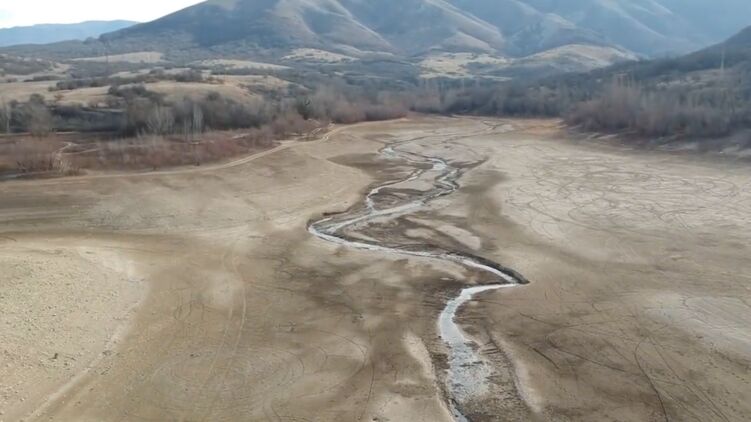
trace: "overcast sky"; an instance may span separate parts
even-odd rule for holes
[[[131,20],[143,22],[155,19],[185,7],[201,2],[201,0],[87,0],[0,0],[0,28],[30,25],[42,23],[75,23],[90,20],[114,20],[118,19]]]

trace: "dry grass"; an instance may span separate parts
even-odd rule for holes
[[[219,80],[226,83],[213,83],[162,81],[154,83],[146,84],[148,90],[165,95],[168,101],[175,101],[187,97],[193,99],[200,99],[213,92],[238,102],[244,102],[258,98],[248,90],[263,91],[286,89],[289,83],[278,78],[254,75],[242,76],[228,76],[220,76]],[[50,92],[50,88],[56,87],[56,81],[44,81],[40,82],[22,82],[0,83],[0,92],[5,100],[12,101],[26,102],[32,94],[39,94],[47,101],[54,101],[63,104],[80,104],[105,103],[108,97],[107,92],[110,87],[92,87]]]
[[[148,135],[121,139],[103,138],[97,135],[87,135],[72,133],[46,136],[42,138],[26,136],[0,136],[0,177],[51,177],[77,174],[86,170],[104,171],[115,170],[152,170],[185,165],[200,165],[265,150],[277,145],[277,139],[293,137],[303,137],[321,126],[316,121],[303,121],[299,117],[281,116],[267,126],[243,130],[206,132],[188,140],[179,135],[157,136]]]
[[[247,130],[240,132],[214,132],[205,134],[196,142],[188,142],[178,137],[145,136],[125,139],[80,139],[78,143],[66,141],[70,136],[38,138],[19,136],[0,138],[0,177],[44,177],[74,175],[83,170],[135,170],[156,169],[186,165],[198,165],[264,150],[275,145],[273,128]]]
[[[638,59],[638,57],[632,53],[611,47],[594,46],[577,44],[571,44],[542,52],[517,60],[517,64],[528,65],[544,66],[556,63],[563,65],[570,62],[571,69],[576,71],[591,70],[608,66],[618,62]]]
[[[268,75],[215,75],[214,77],[222,81],[227,85],[236,87],[253,92],[283,91],[290,87],[291,83],[277,77]]]
[[[32,94],[39,94],[43,96],[47,99],[52,99],[53,95],[49,92],[49,88],[55,86],[57,82],[55,81],[42,81],[40,82],[22,82],[0,83],[0,92],[3,98],[8,101],[17,100],[15,101],[23,102],[27,101]]]
[[[87,88],[80,88],[75,90],[63,91],[57,91],[53,93],[52,97],[55,97],[58,102],[62,104],[71,105],[77,104],[81,105],[96,104],[104,104],[109,97],[108,92],[109,87],[91,87]],[[59,95],[62,97],[57,97]]]
[[[241,133],[229,132],[216,132],[206,134],[196,141],[188,142],[178,137],[146,136],[117,140],[101,141],[89,148],[67,154],[68,158],[74,167],[95,170],[141,170],[148,169],[155,170],[169,167],[189,165],[198,165],[264,150],[276,145],[270,130],[252,129]]]
[[[81,88],[74,90],[56,91],[52,92],[48,90],[56,85],[57,81],[46,81],[42,82],[22,82],[6,83],[0,84],[0,92],[5,100],[10,101],[15,100],[20,102],[24,102],[28,101],[30,96],[34,94],[40,95],[47,101],[53,101],[65,104],[89,104],[93,102],[104,102],[107,98],[108,87],[99,87]]]
[[[500,68],[509,66],[510,60],[493,56],[486,54],[464,53],[437,53],[426,57],[419,63],[423,71],[421,76],[425,78],[446,77],[466,77],[472,74],[470,68],[473,64],[490,65]]]
[[[300,48],[294,50],[292,53],[282,58],[283,60],[312,62],[331,63],[338,63],[356,61],[357,59],[353,57],[341,54],[323,50],[308,48]]]
[[[62,153],[65,143],[54,135],[49,137],[39,138],[24,136],[17,136],[0,138],[0,175],[25,176],[57,176],[78,174],[78,167]]]
[[[159,52],[146,51],[144,52],[138,52],[116,55],[92,57],[75,59],[75,61],[92,62],[114,62],[137,63],[159,63],[163,62],[163,54]]]
[[[224,97],[240,103],[257,100],[259,98],[252,94],[245,89],[237,85],[229,84],[214,84],[195,82],[183,83],[171,81],[161,81],[161,82],[146,84],[145,87],[149,90],[166,96],[167,101],[177,101],[187,97],[196,100],[204,98],[211,93],[217,93]]]
[[[233,69],[249,69],[272,70],[280,70],[289,69],[289,67],[267,63],[242,60],[215,59],[213,60],[206,60],[194,63],[200,66],[215,67],[225,67]]]

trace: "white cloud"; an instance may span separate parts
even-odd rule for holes
[[[120,19],[140,21],[149,21],[183,8],[201,2],[201,0],[130,0],[124,1],[98,0],[0,0],[0,28],[13,26],[30,25],[42,23],[74,23],[89,20],[111,20]]]

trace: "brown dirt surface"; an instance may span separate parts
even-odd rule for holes
[[[403,149],[467,165],[458,191],[360,234],[472,253],[513,268],[528,278],[532,284],[482,294],[460,311],[459,323],[481,346],[478,352],[494,365],[491,393],[462,408],[472,421],[524,420],[745,421],[751,412],[751,309],[751,261],[747,259],[751,235],[751,170],[745,167],[686,157],[577,144],[562,138],[555,121],[417,117],[399,121],[339,127],[318,141],[285,143],[261,153],[221,164],[137,174],[100,174],[50,180],[0,182],[0,420],[123,421],[140,420],[227,421],[451,421],[445,398],[445,350],[435,323],[447,300],[464,285],[488,281],[459,265],[331,245],[307,233],[307,224],[327,212],[342,211],[359,204],[368,188],[410,173],[408,164],[378,157],[377,151],[389,143],[416,138]],[[392,194],[406,195],[424,188],[417,183]]]

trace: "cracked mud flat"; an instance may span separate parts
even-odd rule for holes
[[[1,183],[0,191],[0,301],[0,420],[50,420],[454,421],[449,397],[459,398],[461,413],[472,422],[517,420],[744,421],[751,412],[751,264],[747,258],[751,235],[750,170],[743,166],[674,155],[641,153],[613,147],[576,144],[556,132],[556,122],[420,118],[342,128],[325,141],[297,144],[229,165],[151,175]],[[484,387],[463,398],[451,390],[451,352],[437,323],[452,313],[471,354],[484,362]],[[369,208],[392,210],[432,190],[448,166],[459,170],[458,189],[446,179],[448,193],[400,210],[340,227],[348,242],[407,250],[407,254],[326,242],[308,232],[309,221],[340,222]],[[455,259],[434,259],[449,251],[451,256],[479,258],[516,270],[534,282],[524,287],[486,291],[460,303],[462,289],[498,283],[498,277]],[[448,165],[422,162],[425,157],[438,157]]]

